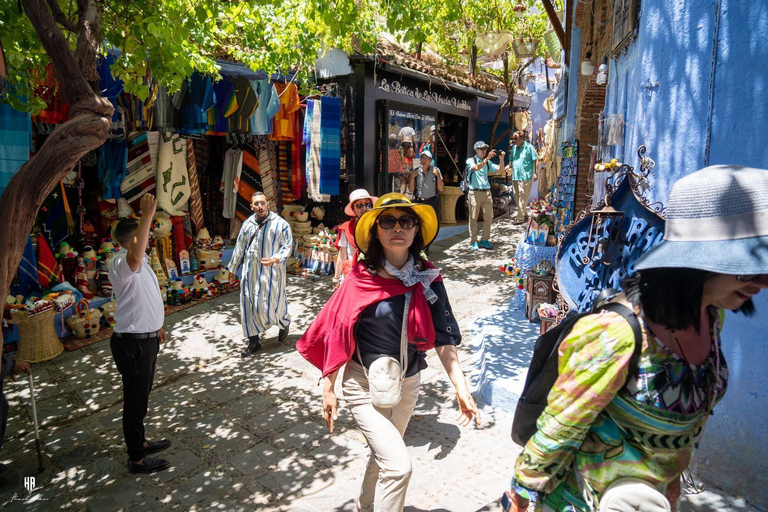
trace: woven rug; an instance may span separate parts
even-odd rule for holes
[[[69,336],[60,339],[61,341],[67,351],[73,351],[99,342],[107,339],[111,337],[113,330],[109,328],[102,328],[98,334],[82,339]],[[189,308],[209,300],[209,298],[204,298],[199,300],[194,300],[184,305],[172,306],[166,306],[165,311],[166,316],[170,315]]]

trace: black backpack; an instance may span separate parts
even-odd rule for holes
[[[632,310],[625,306],[617,303],[609,303],[599,307],[593,312],[586,312],[571,316],[539,337],[535,344],[531,362],[522,393],[517,405],[513,421],[511,435],[514,442],[521,446],[525,446],[528,441],[537,431],[536,423],[539,417],[547,406],[547,397],[558,376],[558,352],[561,342],[570,332],[577,321],[586,316],[604,310],[612,311],[621,315],[632,327],[635,337],[635,347],[633,355],[630,361],[630,371],[628,375],[632,375],[637,367],[642,345],[642,333],[639,320]]]

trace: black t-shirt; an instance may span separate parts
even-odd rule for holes
[[[401,333],[406,295],[399,295],[370,305],[362,311],[355,327],[355,338],[365,365],[367,369],[379,357],[390,356],[400,361]],[[435,346],[459,345],[462,338],[448,299],[444,284],[440,282],[433,282],[431,288],[439,298],[430,306],[436,335]],[[408,342],[408,366],[406,377],[414,375],[427,367],[425,351],[418,350],[414,344]],[[360,364],[356,351],[352,359]],[[422,293],[417,288],[414,293]]]

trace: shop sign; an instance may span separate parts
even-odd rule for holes
[[[388,82],[388,79],[381,79],[378,88],[387,92],[408,97],[427,102],[451,107],[462,110],[471,111],[471,106],[464,100],[460,100],[455,97],[444,96],[434,91],[422,90],[417,87],[411,88],[396,81]]]
[[[428,123],[435,123],[435,117],[431,115],[427,114],[422,114],[411,112],[406,112],[398,110],[390,110],[389,113],[390,117],[394,118],[398,118],[411,119],[415,121],[420,121]]]

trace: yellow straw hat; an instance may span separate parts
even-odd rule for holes
[[[366,253],[369,247],[372,227],[383,212],[390,209],[410,209],[419,217],[419,225],[425,248],[432,243],[438,234],[439,224],[434,208],[428,204],[414,203],[401,193],[388,193],[379,198],[372,209],[363,214],[357,221],[355,229],[355,243],[362,253]]]

